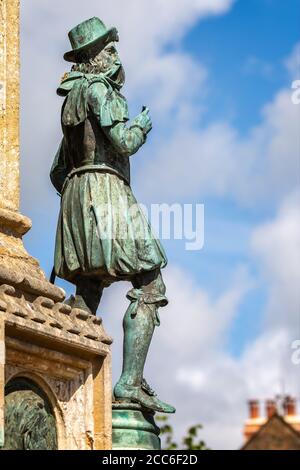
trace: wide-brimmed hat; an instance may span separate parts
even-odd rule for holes
[[[114,27],[108,29],[102,21],[98,17],[94,17],[79,24],[70,31],[68,35],[72,46],[72,50],[64,54],[64,60],[71,62],[77,62],[78,57],[85,51],[98,44],[104,46],[111,41],[118,41],[118,30]]]

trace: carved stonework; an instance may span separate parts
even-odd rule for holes
[[[110,350],[111,339],[106,335],[102,325],[101,319],[44,297],[37,297],[7,285],[1,285],[0,290],[0,313],[5,323],[5,382],[7,387],[15,378],[27,378],[43,391],[51,404],[57,428],[57,439],[58,449],[77,449],[86,450],[111,448],[111,395]],[[6,419],[6,427],[10,428]]]

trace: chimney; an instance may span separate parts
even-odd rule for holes
[[[265,421],[265,418],[261,417],[260,414],[260,404],[259,400],[255,399],[253,399],[248,401],[249,418],[246,420],[244,428],[244,433],[245,441],[248,441],[251,436],[257,432]]]
[[[287,416],[295,416],[296,414],[296,402],[295,398],[288,396],[285,398],[284,405],[284,415]]]
[[[300,415],[297,414],[297,401],[294,397],[288,396],[286,396],[283,403],[284,417],[285,421],[289,423],[299,434],[300,432]]]
[[[250,400],[248,401],[249,411],[249,418],[251,419],[255,419],[260,417],[259,405],[259,401],[255,399],[256,400]]]
[[[265,407],[267,419],[271,418],[276,411],[277,413],[277,410],[276,401],[272,399],[268,399],[267,401],[266,399]]]

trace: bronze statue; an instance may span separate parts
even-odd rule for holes
[[[100,19],[95,17],[80,24],[69,33],[72,49],[64,55],[65,60],[74,63],[71,72],[65,74],[58,89],[58,95],[65,97],[61,117],[63,138],[51,170],[51,181],[61,196],[61,209],[58,223],[55,252],[55,275],[76,285],[76,295],[69,300],[72,307],[83,309],[90,313],[96,314],[104,288],[117,281],[130,280],[133,287],[127,294],[130,304],[123,321],[124,333],[123,369],[120,378],[114,389],[114,395],[117,400],[133,401],[150,410],[169,413],[176,412],[173,407],[159,400],[143,377],[144,365],[155,327],[159,325],[158,308],[168,304],[160,269],[167,265],[166,255],[160,243],[153,235],[150,227],[137,203],[130,186],[130,157],[145,143],[152,126],[148,108],[143,108],[142,112],[129,124],[127,101],[120,92],[125,80],[125,74],[114,43],[119,40],[116,28],[107,29]]]

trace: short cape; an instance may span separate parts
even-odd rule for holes
[[[100,125],[104,127],[110,127],[116,122],[126,122],[129,118],[127,101],[119,91],[119,88],[114,81],[105,74],[85,74],[78,72],[71,72],[65,75],[57,91],[58,95],[66,97],[62,112],[62,125],[69,127],[74,127],[85,121],[88,115],[89,109],[89,98],[91,94],[94,105],[94,110],[99,117]],[[102,86],[97,86],[97,84],[102,84]]]

